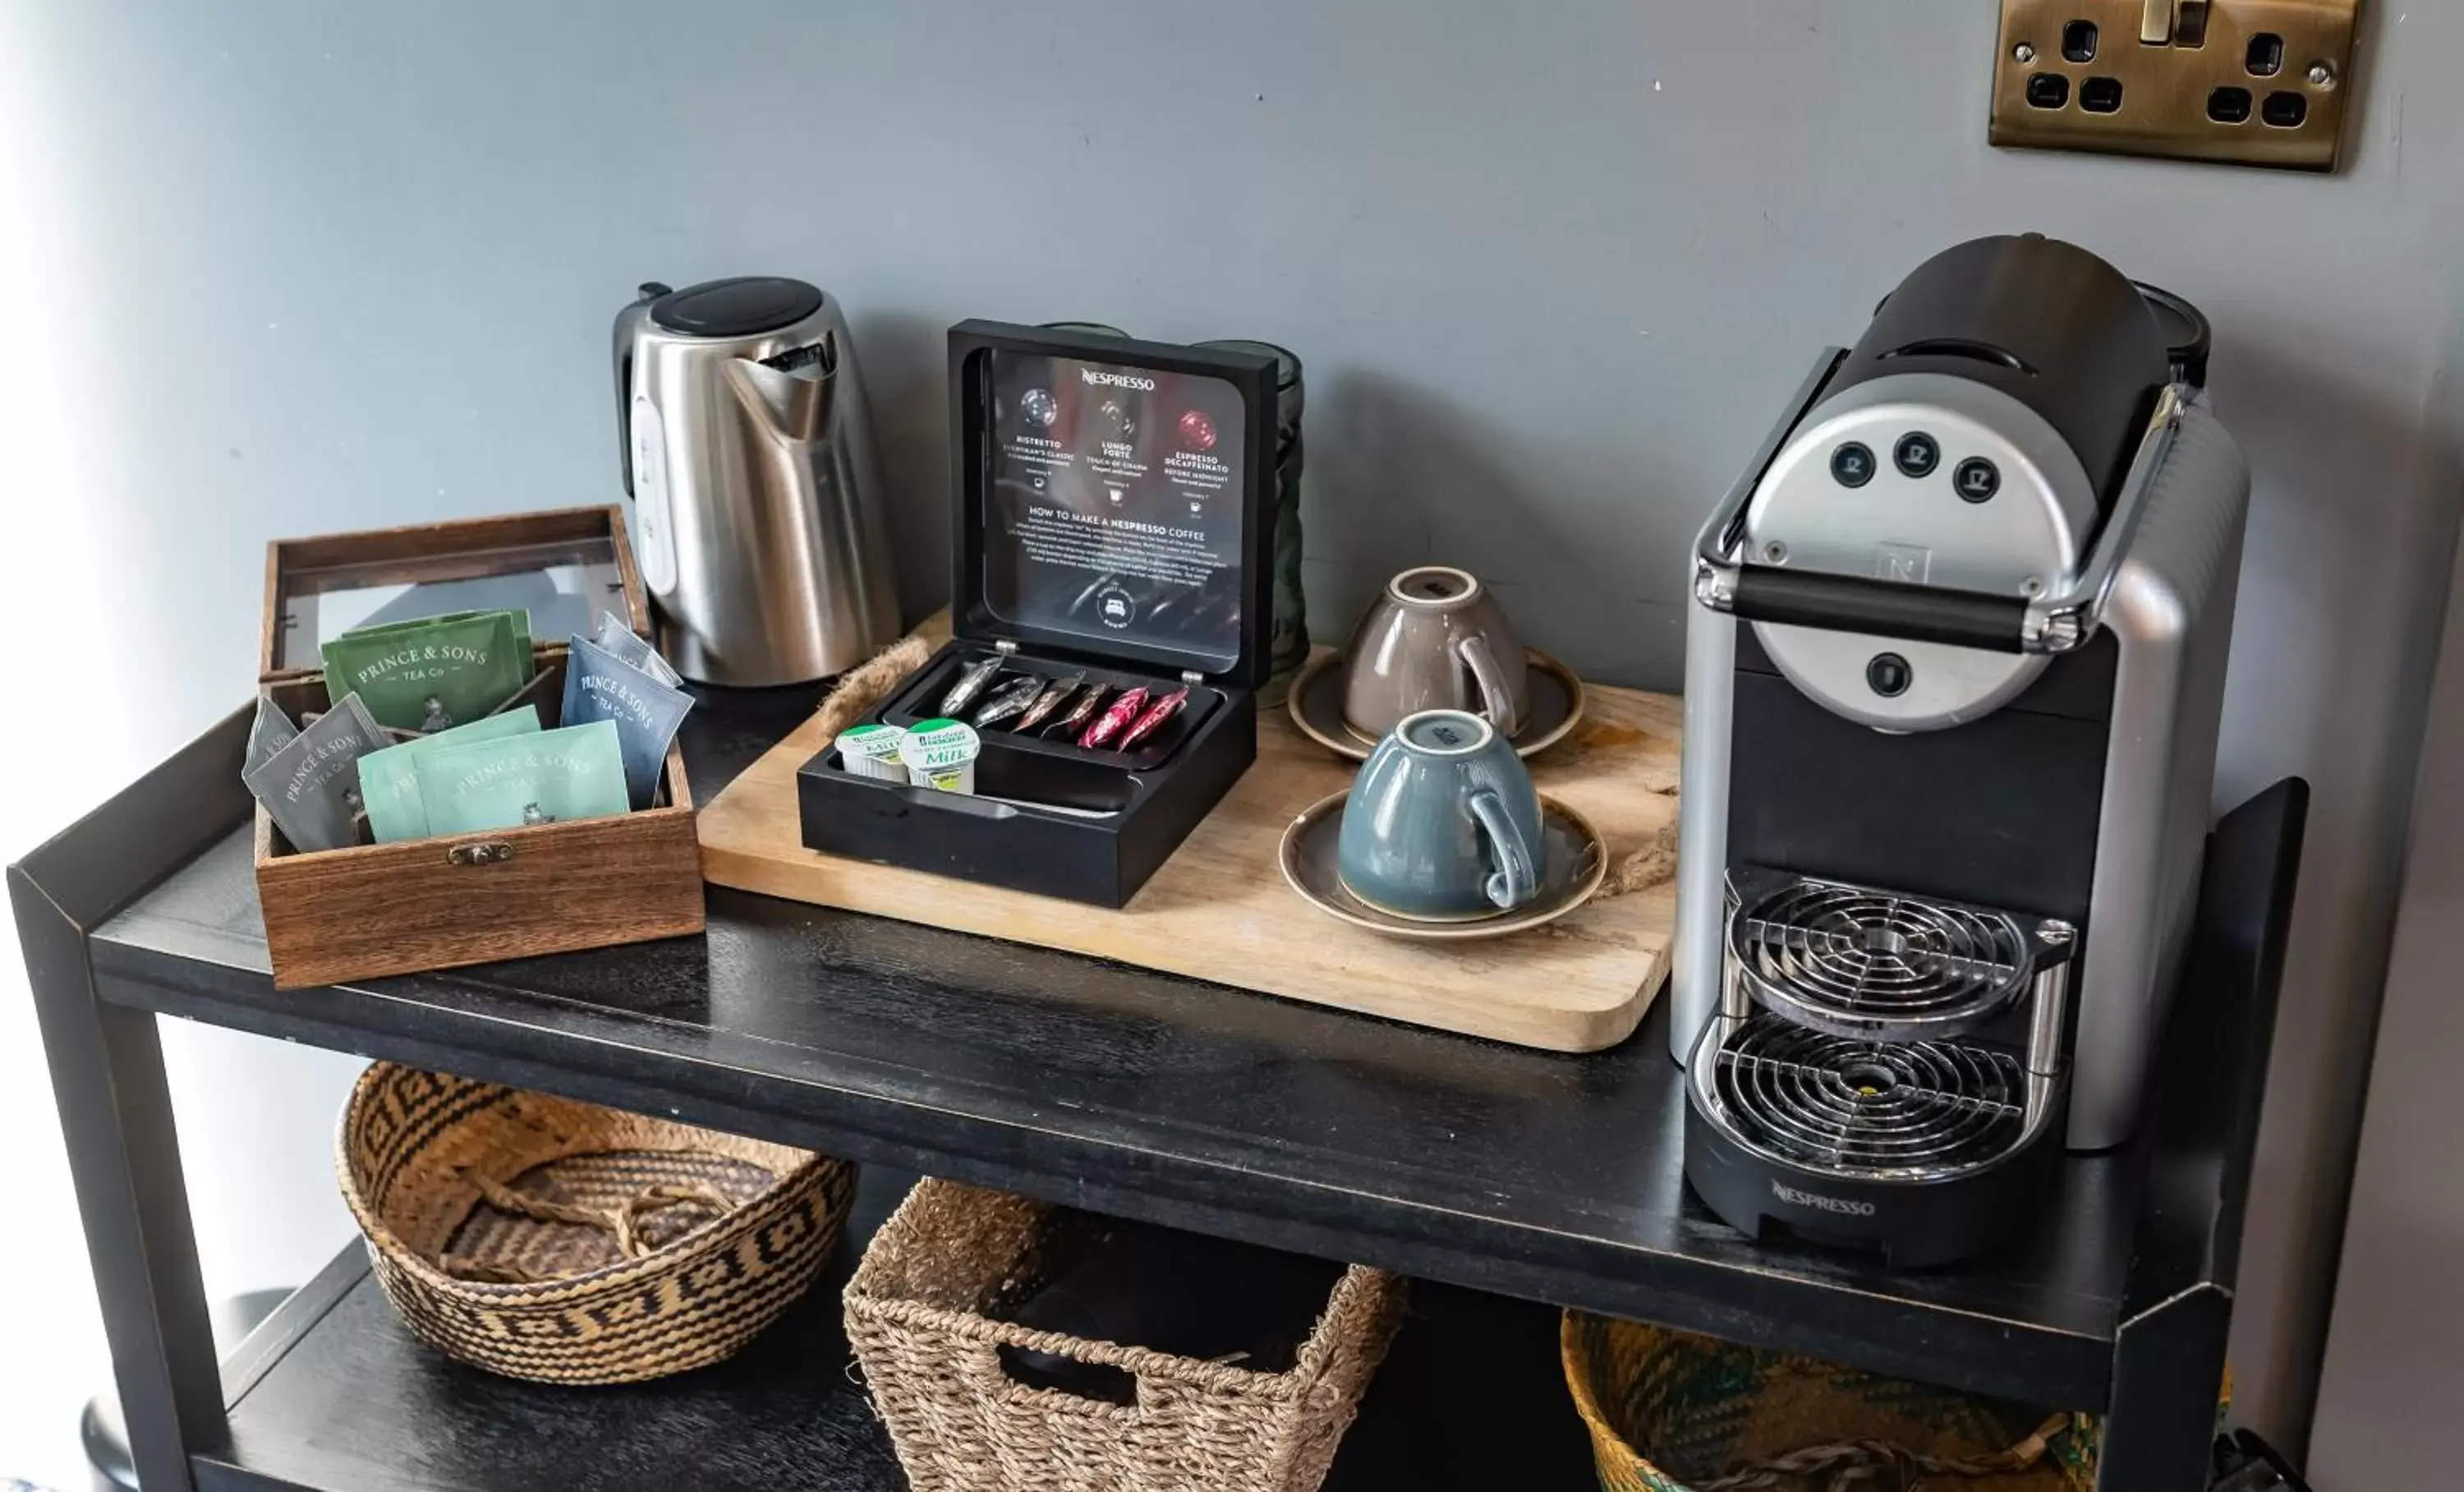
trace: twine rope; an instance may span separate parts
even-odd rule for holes
[[[2072,1416],[2068,1413],[2052,1415],[2028,1436],[1997,1453],[1964,1459],[1934,1458],[1880,1439],[1858,1439],[1812,1446],[1760,1462],[1702,1485],[1697,1492],[1791,1492],[1820,1477],[1822,1492],[1919,1492],[1934,1478],[1969,1479],[2030,1470],[2045,1456],[2050,1440],[2070,1426]]]
[[[922,637],[911,635],[898,640],[843,677],[818,709],[819,733],[826,744],[884,699],[896,684],[930,659],[932,649]]]
[[[558,1202],[520,1191],[465,1168],[462,1173],[490,1207],[537,1221],[583,1226],[612,1234],[622,1258],[636,1260],[651,1251],[641,1231],[649,1215],[676,1206],[695,1205],[724,1217],[738,1205],[715,1188],[699,1184],[659,1183],[646,1189],[618,1208],[603,1210]],[[543,1283],[553,1280],[515,1263],[448,1254],[439,1258],[439,1266],[454,1278],[492,1283]]]

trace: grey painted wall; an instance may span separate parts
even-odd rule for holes
[[[2435,1487],[2455,1482],[2453,1416],[2464,1394],[2464,1169],[2457,1164],[2456,1074],[2464,1068],[2464,1000],[2457,999],[2455,939],[2464,912],[2464,607],[2450,607],[2426,734],[2416,810],[2338,1279],[2308,1472],[2325,1489]]]
[[[1982,128],[1994,7],[1980,0],[1628,0],[902,5],[155,4],[11,8],[5,22],[64,145],[56,278],[16,290],[48,311],[80,440],[78,491],[140,581],[165,707],[141,725],[161,746],[243,696],[257,621],[259,547],[269,536],[605,499],[615,490],[605,325],[633,281],[776,269],[817,278],[851,306],[903,519],[903,566],[919,605],[943,568],[939,328],[963,316],[1103,319],[1160,339],[1259,335],[1298,348],[1310,367],[1310,575],[1321,630],[1338,631],[1379,575],[1409,560],[1450,558],[1485,573],[1536,639],[1598,678],[1672,688],[1680,678],[1682,547],[1820,343],[1847,339],[1897,276],[1951,240],[2032,227],[2073,237],[2204,304],[2221,328],[2214,390],[2260,472],[2219,798],[2306,772],[2318,805],[2241,1297],[2237,1349],[2244,1414],[2293,1436],[2303,1421],[2457,500],[2456,262],[2464,103],[2442,70],[2464,44],[2457,8],[2377,6],[2349,170],[2338,179],[1990,151]]]

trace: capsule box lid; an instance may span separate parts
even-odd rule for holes
[[[559,652],[571,634],[592,635],[603,610],[628,616],[635,631],[648,636],[651,619],[619,507],[592,506],[274,541],[267,550],[265,616],[259,672],[261,683],[319,675],[322,644],[349,630],[467,610],[526,609],[535,648]]]
[[[950,330],[955,519],[954,635],[976,641],[1012,640],[1042,655],[1135,662],[1254,689],[1270,675],[1276,364],[1270,356],[970,320]]]

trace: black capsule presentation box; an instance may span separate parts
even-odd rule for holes
[[[950,330],[954,523],[953,638],[865,720],[907,728],[934,717],[970,662],[1000,656],[1002,675],[955,718],[966,719],[1010,679],[1087,677],[1107,685],[1106,709],[1121,689],[1145,686],[1152,701],[1188,684],[1188,703],[1155,735],[1128,752],[1082,747],[1076,734],[983,725],[973,795],[851,775],[827,745],[798,772],[803,842],[816,851],[1111,907],[1125,905],[1256,758],[1256,690],[1270,674],[1275,369],[1269,357],[971,320]]]

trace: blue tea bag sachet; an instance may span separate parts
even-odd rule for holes
[[[651,807],[670,744],[693,702],[691,696],[629,663],[611,651],[578,635],[570,640],[561,710],[562,723],[568,726],[597,721],[611,721],[617,728],[629,801],[635,809]]]

